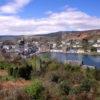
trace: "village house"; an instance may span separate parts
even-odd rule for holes
[[[93,48],[94,46],[97,50],[97,53],[100,53],[100,39],[97,39],[97,42],[93,44]]]

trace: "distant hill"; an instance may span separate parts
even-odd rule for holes
[[[71,39],[78,40],[76,39],[80,40],[85,38],[90,39],[95,38],[93,39],[98,38],[100,38],[100,29],[96,29],[98,30],[94,30],[80,31],[62,31],[45,34],[35,35],[31,35],[27,36],[29,35],[25,36],[24,35],[22,36],[23,35],[19,36],[9,36],[11,35],[7,36],[0,36],[0,41],[9,40],[17,40],[24,37],[26,40],[30,40],[31,39],[40,41],[41,40],[47,40],[45,39],[50,40],[54,40],[58,38],[61,39]]]
[[[0,41],[10,40],[13,41],[11,40],[16,40],[20,38],[22,36],[14,36],[10,35],[12,36],[8,35],[10,36],[6,35],[8,36],[5,35],[4,36],[0,36]]]
[[[90,39],[95,38],[93,39],[98,38],[100,38],[100,29],[96,30],[92,30],[82,31],[63,31],[51,33],[47,34],[37,35],[38,36],[46,38],[55,38],[68,39],[77,39],[75,40],[79,39],[79,40],[87,38],[88,39]]]

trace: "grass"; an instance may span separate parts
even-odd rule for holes
[[[17,80],[12,76],[0,76],[0,82],[13,81]]]

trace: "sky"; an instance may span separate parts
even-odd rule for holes
[[[96,29],[100,29],[100,0],[0,0],[0,35],[28,35],[41,34],[45,34],[53,32],[62,31],[79,31]]]

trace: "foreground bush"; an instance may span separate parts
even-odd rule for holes
[[[60,78],[60,77],[58,73],[52,73],[51,77],[50,78],[52,82],[58,83],[58,82]]]
[[[63,94],[67,94],[68,96],[70,89],[69,82],[65,80],[63,81],[61,81],[60,85],[59,85],[61,93]]]
[[[57,61],[52,61],[48,66],[49,70],[53,71],[56,70],[61,66],[60,63],[56,62]]]
[[[93,86],[94,82],[92,80],[88,79],[84,79],[80,86],[81,91],[84,91],[89,92],[90,90]]]
[[[43,90],[43,86],[41,82],[38,80],[34,80],[32,84],[32,85],[29,86],[25,88],[25,92],[34,100],[36,100],[40,98],[41,98],[41,94]]]
[[[0,82],[8,81],[12,81],[15,80],[14,77],[10,76],[0,76]]]
[[[74,95],[78,95],[76,94],[80,93],[80,87],[78,86],[74,87],[72,87],[69,92],[69,94]]]
[[[26,80],[31,78],[31,75],[32,67],[28,65],[24,65],[26,66],[16,67],[10,67],[8,71],[9,75],[10,75],[16,78],[21,77],[25,79],[26,79]]]
[[[64,64],[64,66],[65,70],[70,71],[75,71],[73,72],[77,71],[75,72],[80,71],[80,66],[78,65],[66,64]]]
[[[6,61],[0,61],[0,69],[7,69],[12,66],[12,64]]]

